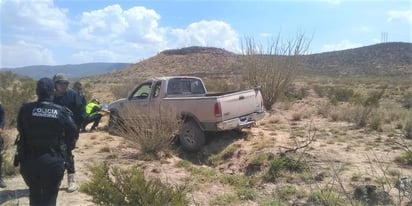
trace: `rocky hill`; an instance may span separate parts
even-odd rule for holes
[[[135,79],[136,77],[143,78],[151,76],[166,75],[194,75],[204,77],[220,78],[240,74],[244,63],[244,59],[242,55],[235,54],[218,48],[204,47],[187,47],[187,48],[168,50],[161,52],[157,55],[135,64],[130,65],[125,69],[107,74],[102,76],[112,79]],[[303,67],[303,71],[322,74],[361,75],[412,75],[412,43],[382,43],[374,45],[352,49],[308,55]]]
[[[187,47],[187,48],[167,50],[161,52],[155,56],[135,64],[130,65],[126,68],[122,70],[103,75],[104,77],[112,79],[126,79],[144,78],[152,76],[183,75],[193,75],[201,77],[210,76],[224,77],[228,75],[239,74],[243,64],[241,56],[219,48],[203,47]]]

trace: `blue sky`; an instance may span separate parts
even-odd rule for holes
[[[34,65],[50,65],[75,64],[93,62],[120,62],[135,63],[155,55],[162,50],[194,46],[209,46],[221,48],[237,53],[241,53],[241,45],[245,38],[251,38],[263,45],[280,34],[282,41],[293,40],[297,34],[303,34],[310,42],[309,53],[316,53],[354,48],[383,42],[382,33],[386,35],[386,42],[412,42],[412,0],[365,0],[361,1],[329,0],[294,1],[278,0],[251,1],[241,0],[210,1],[182,0],[148,0],[144,1],[132,0],[87,0],[0,0],[1,10],[1,68]]]

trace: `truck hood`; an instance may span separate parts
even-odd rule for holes
[[[121,99],[120,99],[110,103],[108,106],[108,110],[111,111],[119,108],[121,103],[126,102],[127,100],[127,98],[123,98]]]

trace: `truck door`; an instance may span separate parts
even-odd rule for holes
[[[128,99],[127,103],[124,106],[125,111],[125,116],[129,116],[130,117],[135,116],[146,115],[148,114],[149,106],[149,102],[151,91],[152,82],[145,82],[137,87],[131,94]]]
[[[160,80],[158,81],[154,81],[152,85],[153,89],[151,90],[150,99],[150,111],[155,112],[160,111],[161,102],[161,98],[163,97],[160,96],[161,88],[162,81]]]

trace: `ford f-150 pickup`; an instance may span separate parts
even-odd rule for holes
[[[207,93],[206,88],[202,80],[198,77],[186,76],[172,76],[168,77],[158,77],[147,80],[136,87],[127,98],[122,99],[112,102],[108,108],[110,110],[109,133],[113,127],[115,120],[131,118],[130,115],[142,115],[152,110],[159,110],[162,108],[173,107],[184,121],[178,135],[183,149],[190,151],[198,151],[205,143],[205,132],[210,131],[221,131],[239,129],[252,126],[265,115],[260,87],[244,90],[219,93]],[[131,106],[138,108],[139,112],[120,112],[124,109]]]

